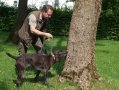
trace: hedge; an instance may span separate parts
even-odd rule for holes
[[[102,11],[100,17],[98,26],[97,35],[97,39],[102,39],[115,40],[119,40],[119,8],[118,6],[119,2],[116,2],[116,6],[114,5],[113,7],[113,3],[106,2],[105,0],[104,0],[103,5]],[[72,13],[72,11],[70,10],[65,10],[57,9],[56,11],[55,9],[53,15],[51,19],[48,23],[47,28],[47,30],[53,34],[54,35],[60,36],[59,35],[67,36],[69,31],[70,24]],[[5,31],[9,32],[14,28],[14,24],[16,19],[17,8],[9,7],[5,6],[1,6],[0,9],[0,31]],[[27,11],[29,12],[33,10],[34,9],[28,9]],[[112,2],[111,0],[109,1]],[[114,3],[115,5],[115,2]]]

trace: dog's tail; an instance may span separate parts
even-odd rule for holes
[[[11,54],[7,52],[6,53],[7,55],[12,58],[16,60],[17,60],[18,57]]]

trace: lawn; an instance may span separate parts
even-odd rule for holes
[[[34,84],[33,79],[35,75],[35,71],[30,68],[29,68],[25,74],[25,79],[23,85],[19,88],[18,89],[12,81],[16,79],[15,68],[15,60],[12,59],[7,56],[6,56],[5,52],[9,52],[15,55],[19,54],[18,53],[17,49],[17,45],[10,43],[6,43],[5,41],[9,34],[10,33],[4,32],[0,32],[0,71],[0,90],[39,90],[80,90],[79,86],[75,84],[69,83],[71,82],[60,83],[58,80],[58,75],[61,71],[63,67],[64,59],[62,58],[61,57],[60,61],[51,68],[52,75],[49,78],[49,87],[48,87],[42,83],[44,79],[43,74],[40,75],[40,79],[39,82],[35,83]],[[97,69],[103,80],[95,84],[92,89],[95,90],[119,90],[119,51],[119,41],[103,40],[97,40],[96,43],[96,61]],[[53,46],[53,51],[62,49],[66,49],[67,41],[67,37],[63,37],[59,36],[61,37],[54,37],[54,40],[49,41],[45,42],[46,49],[48,50],[48,53],[50,53],[50,47]],[[29,53],[34,53],[34,50],[31,46],[28,52]]]

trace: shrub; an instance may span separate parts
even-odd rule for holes
[[[101,15],[99,21],[97,33],[97,39],[104,39],[115,40],[119,40],[119,6],[118,8],[119,4],[119,0],[103,0],[102,10]],[[72,13],[72,11],[70,10],[65,9],[63,10],[59,9],[55,9],[53,15],[51,19],[48,23],[47,28],[48,31],[54,35],[60,36],[59,35],[67,36],[69,31],[70,24]],[[16,19],[17,13],[17,8],[10,7],[4,6],[0,6],[0,31],[11,31],[11,28],[12,30]],[[27,13],[28,13],[33,10],[36,10],[36,8],[28,8]]]

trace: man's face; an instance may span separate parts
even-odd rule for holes
[[[51,18],[53,11],[50,9],[49,8],[47,12],[43,12],[43,17],[45,20],[49,20],[49,18]]]

